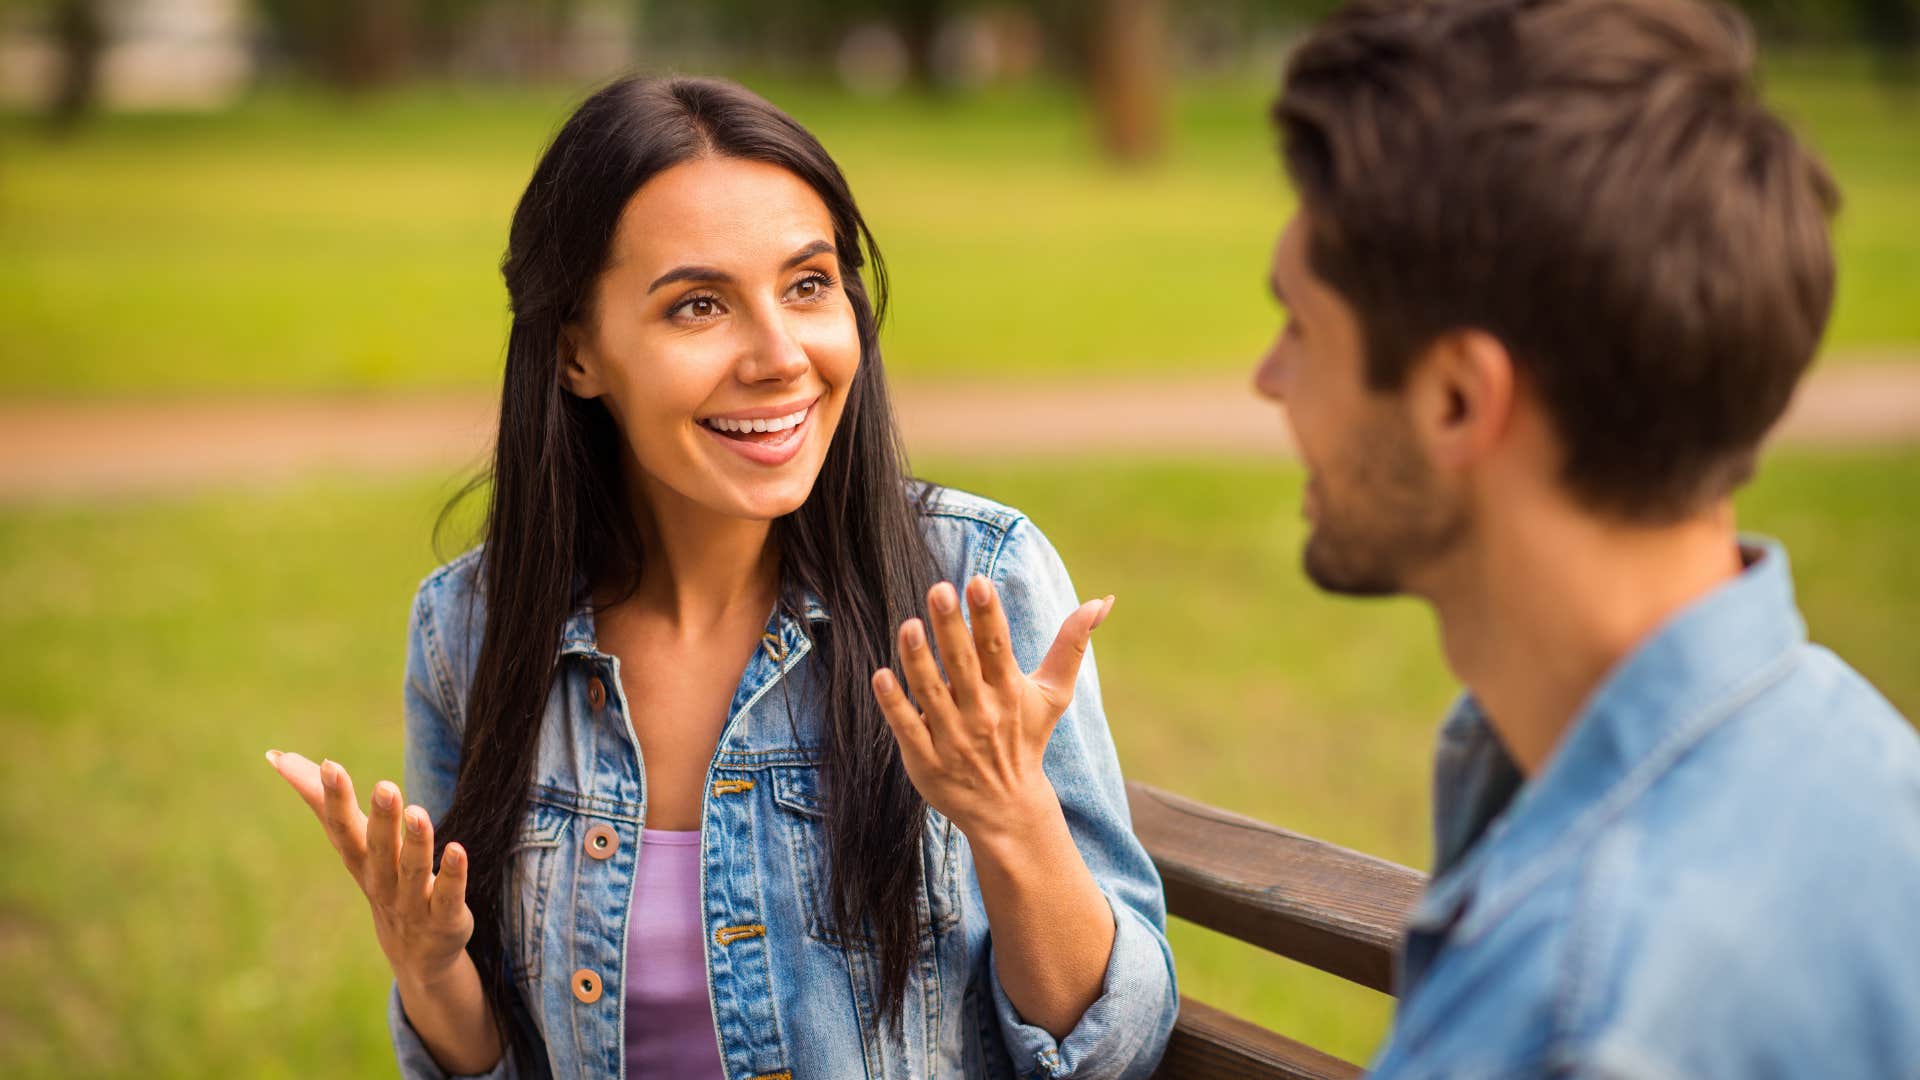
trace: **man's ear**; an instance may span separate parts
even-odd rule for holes
[[[596,356],[584,331],[575,322],[562,325],[559,345],[559,376],[563,387],[575,396],[585,399],[597,398],[605,392]]]
[[[1443,333],[1423,350],[1410,369],[1407,399],[1413,425],[1436,467],[1454,470],[1468,468],[1488,457],[1508,434],[1515,404],[1515,371],[1511,355],[1499,340],[1483,331],[1467,329]]]

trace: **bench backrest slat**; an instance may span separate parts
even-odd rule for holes
[[[1361,1068],[1190,998],[1182,997],[1179,1018],[1155,1080],[1348,1080],[1362,1076]]]
[[[1426,881],[1414,870],[1216,808],[1143,784],[1127,783],[1134,828],[1162,875],[1171,914],[1379,991],[1392,993],[1392,959],[1406,920]]]

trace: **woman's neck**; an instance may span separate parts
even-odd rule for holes
[[[667,622],[677,634],[699,635],[746,613],[764,619],[776,597],[779,560],[770,522],[738,518],[712,512],[659,484],[636,485],[633,503],[644,554],[642,577],[631,602]]]

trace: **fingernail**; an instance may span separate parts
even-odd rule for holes
[[[423,831],[424,812],[416,808],[410,808],[405,816],[406,826],[409,833],[418,837]]]
[[[374,794],[374,801],[381,810],[391,810],[396,800],[395,791],[383,780],[376,788]]]
[[[942,613],[951,613],[956,607],[955,593],[951,585],[943,582],[934,588],[931,600],[934,609]]]
[[[450,844],[443,850],[442,865],[452,864],[458,865],[464,862],[464,853],[462,848],[456,844]]]
[[[269,764],[277,769],[278,762],[283,752],[276,749],[271,749],[265,752],[265,757]]]
[[[890,670],[884,668],[877,671],[874,676],[873,681],[875,688],[885,695],[893,695],[897,689],[897,684]]]
[[[908,621],[905,627],[905,636],[908,647],[917,649],[922,647],[925,639],[922,625],[918,619]]]
[[[320,769],[323,787],[331,790],[337,786],[337,774],[338,766],[329,759],[323,759]]]
[[[968,596],[970,603],[978,605],[987,603],[991,598],[991,589],[990,585],[985,577],[976,575],[968,582]]]

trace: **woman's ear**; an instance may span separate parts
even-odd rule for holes
[[[570,323],[562,325],[559,345],[560,353],[559,376],[563,387],[575,396],[585,399],[598,398],[605,392],[596,356],[584,331],[577,324]]]

